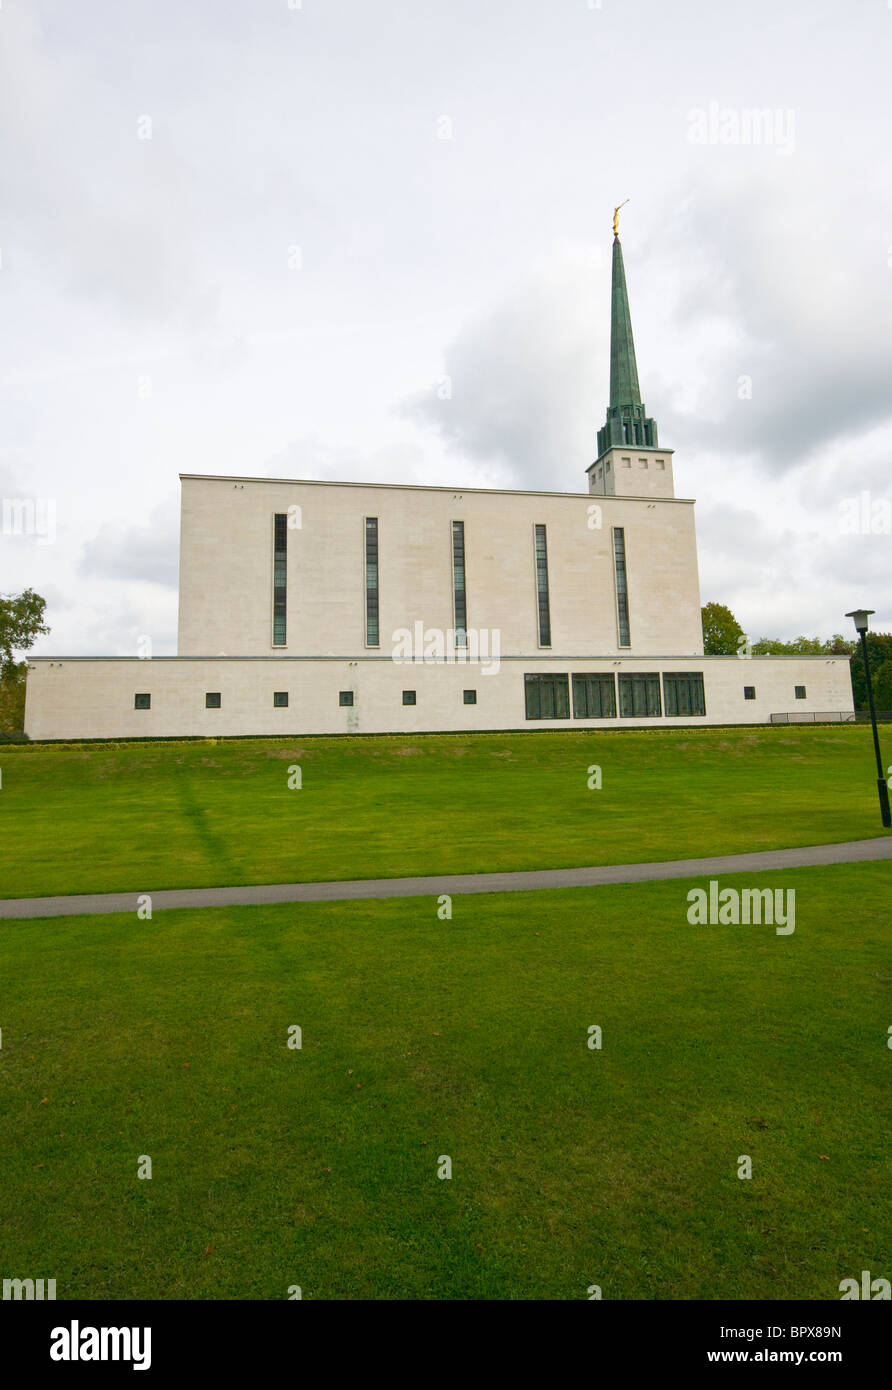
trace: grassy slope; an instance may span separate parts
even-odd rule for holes
[[[151,922],[116,916],[0,924],[0,977],[17,982],[4,1004],[0,1071],[4,1112],[0,1204],[4,1273],[58,1278],[58,1297],[284,1298],[291,1283],[313,1298],[583,1298],[593,1282],[610,1298],[838,1298],[838,1281],[866,1268],[887,1276],[891,1233],[888,1128],[890,1069],[889,865],[862,865],[722,880],[724,884],[796,887],[797,929],[787,938],[766,927],[689,927],[685,882],[455,899],[453,921],[439,922],[433,899],[161,913]],[[284,1047],[288,1024],[303,1026],[303,1051]],[[135,1179],[139,1154],[154,1159],[152,1182]],[[603,1026],[603,1051],[586,1049],[589,1024]],[[753,1156],[753,1181],[735,1177],[739,1154]],[[436,1180],[438,1155],[453,1157],[453,1180]]]
[[[0,757],[0,897],[95,891],[553,867],[693,856],[860,838],[879,833],[869,728],[855,727],[536,733],[453,736],[4,748]],[[602,767],[603,789],[588,791],[585,770],[594,762]],[[295,762],[302,767],[303,789],[288,791],[286,770]]]

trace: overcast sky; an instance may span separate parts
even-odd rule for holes
[[[2,1],[0,26],[0,498],[33,498],[37,535],[0,535],[0,591],[32,586],[46,596],[52,632],[35,653],[133,655],[144,633],[158,655],[175,651],[179,471],[583,491],[607,401],[612,206],[628,197],[620,222],[643,396],[675,458],[676,494],[696,498],[702,597],[728,603],[751,636],[845,631],[845,610],[865,603],[892,629],[892,141],[892,10],[886,0],[702,0],[164,0]]]

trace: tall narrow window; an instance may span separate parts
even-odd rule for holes
[[[613,534],[615,567],[618,629],[619,647],[630,647],[630,630],[624,528],[614,527]]]
[[[287,514],[274,514],[273,614],[273,646],[286,646],[286,598],[287,576]]]
[[[467,647],[467,610],[464,523],[460,521],[453,521],[452,527],[453,579],[454,595],[455,647]]]
[[[539,646],[551,646],[551,639],[546,526],[537,524],[535,530],[536,577],[537,593]]]
[[[378,542],[378,518],[369,517],[365,518],[365,575],[366,597],[366,646],[378,646],[380,642],[379,627],[379,565]]]

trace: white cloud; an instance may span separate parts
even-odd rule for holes
[[[892,161],[886,147],[889,10],[828,0],[755,0],[739,14],[686,1],[590,8],[520,0],[508,7],[458,0],[439,10],[388,0],[286,8],[210,0],[134,7],[93,0],[87,7],[5,0],[0,15],[0,116],[4,129],[0,365],[4,396],[0,492],[55,498],[59,520],[56,544],[3,546],[3,589],[34,587],[51,601],[49,650],[124,652],[146,630],[164,650],[175,645],[176,474],[184,471],[582,490],[606,404],[611,209],[628,196],[622,227],[642,389],[666,445],[675,447],[678,492],[698,497],[704,594],[731,602],[747,625],[782,634],[835,630],[839,605],[890,609],[885,537],[842,538],[835,528],[839,494],[888,494]],[[727,105],[794,110],[797,153],[690,144],[685,114],[714,98]],[[827,83],[827,71],[858,74],[844,88]],[[140,115],[152,116],[152,140],[136,139]],[[288,270],[288,248],[301,246],[303,269]],[[752,400],[738,399],[739,376],[752,377]],[[452,140],[436,138],[441,115],[452,119]],[[450,400],[436,394],[443,375],[452,377]]]
[[[83,574],[116,581],[120,580],[157,585],[176,590],[178,581],[179,497],[174,494],[154,508],[145,520],[123,525],[105,523],[85,545],[81,565]]]
[[[563,245],[550,256],[541,256],[520,282],[511,286],[496,303],[474,315],[444,352],[443,371],[429,387],[403,403],[404,414],[434,428],[458,456],[495,467],[509,486],[584,491],[584,471],[594,458],[599,402],[605,400],[608,341],[604,311],[605,259],[596,245]],[[599,306],[594,289],[602,290]]]

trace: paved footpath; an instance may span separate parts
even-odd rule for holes
[[[0,918],[29,918],[73,915],[136,912],[140,895],[149,892],[153,912],[164,909],[378,898],[449,895],[591,886],[771,870],[864,861],[892,859],[892,835],[873,839],[770,851],[651,863],[510,872],[262,885],[110,893],[0,900]]]

